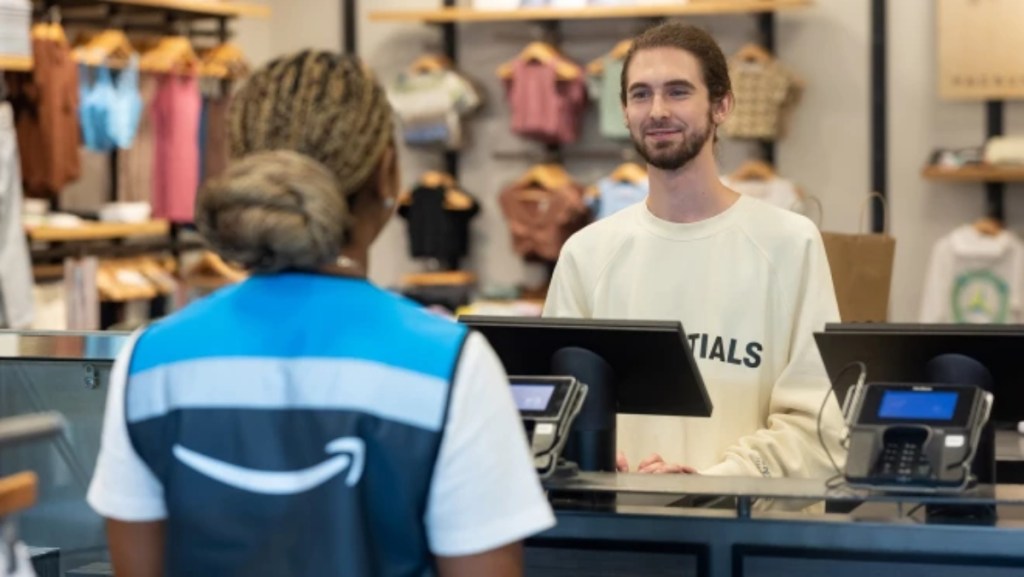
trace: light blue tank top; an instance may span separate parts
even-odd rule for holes
[[[126,149],[131,147],[137,132],[143,107],[139,89],[139,79],[138,56],[132,55],[127,66],[120,72],[116,81],[108,117],[108,133],[110,138],[119,148]]]
[[[80,100],[79,113],[83,142],[86,147],[94,151],[105,152],[113,149],[114,143],[109,137],[107,127],[110,103],[113,98],[114,88],[109,69],[102,67],[97,68],[95,72],[96,76],[94,82],[90,83],[90,68],[81,65],[79,77],[80,81],[79,92]]]

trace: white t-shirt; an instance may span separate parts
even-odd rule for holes
[[[794,210],[800,207],[802,200],[801,196],[793,182],[783,178],[776,177],[765,180],[735,180],[725,175],[720,180],[727,187],[743,195],[753,197],[787,210]]]
[[[441,444],[424,521],[431,551],[438,556],[459,556],[475,554],[500,547],[552,527],[555,520],[535,472],[521,421],[513,400],[505,372],[493,349],[481,335],[472,332],[467,339],[457,368],[446,429]],[[104,517],[127,521],[148,521],[165,519],[168,513],[164,504],[162,486],[131,445],[123,412],[127,370],[137,333],[119,354],[112,370],[99,458],[87,498],[90,505]]]
[[[832,388],[812,336],[828,322],[838,322],[839,314],[825,251],[817,228],[804,217],[741,195],[728,210],[701,222],[682,224],[657,219],[642,202],[578,231],[563,247],[548,293],[544,316],[559,317],[682,321],[714,408],[711,418],[619,415],[616,442],[633,466],[654,452],[666,460],[694,467],[703,473],[717,475],[828,478],[836,473],[818,442],[816,421],[821,405]],[[841,468],[844,460],[838,441],[843,419],[833,395],[823,416],[823,434]]]

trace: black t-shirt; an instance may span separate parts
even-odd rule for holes
[[[434,258],[457,268],[458,260],[468,253],[469,220],[479,212],[479,204],[474,200],[469,208],[464,210],[453,210],[445,207],[446,188],[442,187],[431,187],[419,186],[412,191],[409,203],[400,207],[399,213],[408,223],[411,256],[418,258]]]

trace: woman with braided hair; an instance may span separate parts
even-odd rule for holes
[[[522,574],[521,539],[552,526],[554,519],[537,480],[503,367],[483,337],[372,285],[366,278],[368,248],[394,212],[398,181],[391,112],[382,89],[354,58],[311,50],[271,62],[255,73],[233,100],[229,128],[232,162],[223,176],[206,184],[197,196],[196,225],[219,255],[249,270],[249,279],[217,292],[133,334],[112,369],[100,454],[87,500],[105,519],[115,573],[135,577],[191,575],[244,576],[509,576]]]

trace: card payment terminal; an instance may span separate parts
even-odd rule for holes
[[[993,400],[992,394],[976,386],[874,383],[865,385],[853,401],[854,419],[850,429],[850,440],[845,476],[849,485],[892,490],[960,490],[968,486],[971,463],[983,427],[988,420]]]
[[[513,397],[521,415],[531,447],[537,471],[541,478],[545,478],[553,474],[559,464],[559,458],[568,438],[572,424],[582,407],[588,388],[573,377],[551,376],[510,376]]]

